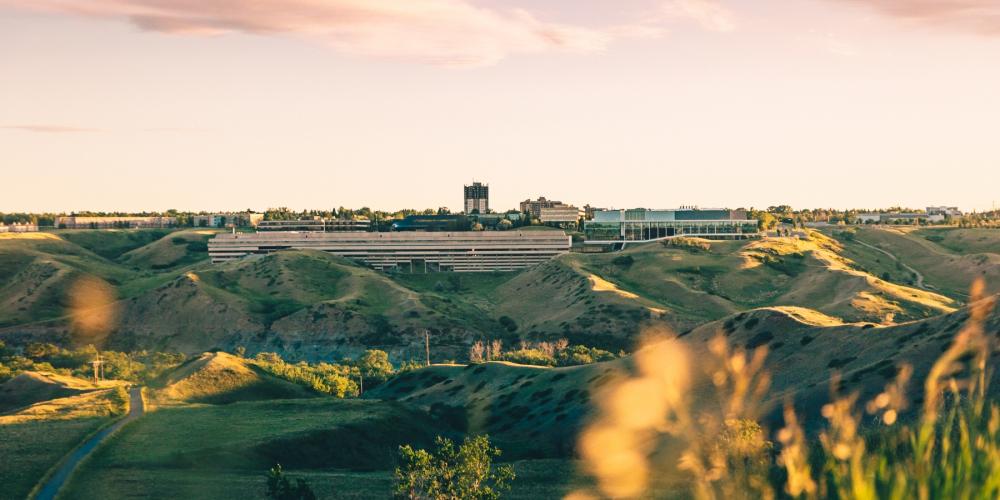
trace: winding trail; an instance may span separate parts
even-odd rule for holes
[[[920,272],[899,260],[895,255],[883,249],[855,238],[854,241],[866,247],[884,254],[912,273],[917,278],[915,283],[918,288],[926,290],[930,290],[933,288],[924,284],[924,277]]]
[[[88,456],[107,438],[113,433],[128,423],[138,418],[144,414],[144,405],[141,392],[141,387],[136,386],[130,389],[130,407],[128,415],[124,418],[94,435],[67,456],[59,468],[43,486],[34,500],[54,500],[74,471],[84,459]]]

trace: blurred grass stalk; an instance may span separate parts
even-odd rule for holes
[[[914,370],[902,364],[897,375],[875,398],[860,407],[858,392],[840,396],[836,376],[831,384],[832,400],[821,409],[828,425],[819,433],[819,446],[811,445],[788,397],[784,410],[785,426],[777,432],[777,453],[758,422],[764,408],[760,407],[771,381],[764,367],[766,347],[754,351],[732,350],[721,335],[709,344],[710,360],[699,360],[715,389],[715,398],[694,408],[692,358],[683,344],[659,331],[647,335],[646,347],[636,353],[636,375],[622,377],[599,393],[599,412],[580,437],[579,448],[586,472],[596,479],[596,490],[575,491],[567,498],[633,498],[682,493],[657,489],[656,479],[680,473],[691,496],[704,499],[764,498],[937,499],[1000,498],[1000,407],[985,396],[990,373],[987,366],[995,341],[983,331],[983,323],[994,306],[994,299],[985,297],[982,280],[972,286],[968,321],[932,367],[924,383],[922,411],[907,423],[898,421],[907,404],[905,390]],[[874,417],[879,428],[862,428],[863,411]]]

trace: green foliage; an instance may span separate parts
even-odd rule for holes
[[[509,489],[509,482],[516,478],[513,469],[508,465],[493,466],[493,458],[501,456],[501,451],[491,445],[487,436],[467,437],[457,449],[451,440],[439,436],[436,440],[437,449],[432,451],[415,450],[409,445],[400,446],[400,465],[395,471],[395,482],[394,497],[400,499],[425,499],[440,500],[463,499],[497,499],[503,491]]]
[[[277,464],[267,472],[267,486],[266,497],[270,499],[279,500],[315,500],[316,496],[305,480],[300,478],[295,479],[295,484],[287,477],[285,476],[281,465]]]
[[[552,356],[547,354],[537,349],[521,349],[519,350],[506,352],[501,355],[498,360],[511,362],[521,364],[540,366],[556,366],[556,359]]]
[[[557,366],[572,366],[588,364],[616,359],[617,355],[605,350],[579,345],[575,345],[561,351],[556,354],[555,358]]]
[[[388,354],[385,351],[369,349],[363,354],[356,363],[357,367],[364,379],[365,388],[374,387],[383,383],[391,377],[395,371],[394,367],[388,358]]]
[[[25,356],[5,356],[0,352],[0,363],[5,365],[6,370],[0,370],[0,375],[7,371],[9,378],[25,371],[45,371],[91,379],[93,373],[91,363],[99,355],[104,363],[103,372],[106,379],[146,383],[158,377],[164,372],[182,363],[186,357],[179,353],[139,351],[130,353],[111,351],[99,351],[91,345],[76,349],[67,349],[48,343],[30,343],[24,349]]]
[[[336,364],[324,363],[311,364],[303,362],[293,364],[283,361],[280,356],[274,353],[260,353],[255,357],[254,364],[272,375],[312,389],[318,392],[341,398],[349,396],[356,396],[359,392],[359,388],[356,382],[352,377],[353,368]]]
[[[122,415],[128,412],[130,397],[124,386],[117,386],[112,391],[109,397],[109,399],[112,405],[112,414],[117,415]]]

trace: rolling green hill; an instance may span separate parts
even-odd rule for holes
[[[463,274],[386,274],[322,252],[286,251],[214,265],[206,261],[203,245],[208,232],[66,231],[0,239],[0,336],[14,343],[34,339],[81,344],[105,341],[110,348],[172,350],[193,353],[244,346],[249,352],[276,351],[292,359],[340,359],[374,347],[388,351],[395,362],[422,358],[424,333],[430,336],[434,360],[462,360],[475,340],[500,338],[509,346],[521,339],[544,340],[567,338],[572,342],[612,350],[631,350],[643,325],[664,324],[678,332],[758,307],[793,306],[813,309],[846,322],[899,323],[940,315],[960,307],[960,293],[979,272],[963,272],[976,259],[986,259],[981,266],[988,277],[1000,272],[989,254],[958,255],[921,236],[862,230],[856,241],[830,238],[814,231],[809,239],[775,238],[756,241],[712,242],[689,240],[631,246],[623,252],[604,254],[573,253],[517,273]],[[926,269],[928,284],[945,275],[949,285],[922,289],[907,275],[889,272],[888,257],[856,242],[879,237],[890,241],[916,239],[952,257],[913,258],[915,268]],[[72,315],[77,283],[83,280],[108,291],[96,311],[107,316],[109,327],[100,335],[81,335],[79,313]],[[951,239],[974,250],[988,245],[972,233],[961,232]],[[903,263],[912,257],[900,250]],[[909,249],[916,256],[927,252]]]

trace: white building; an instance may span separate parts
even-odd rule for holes
[[[361,261],[377,270],[400,270],[406,272],[448,271],[463,272],[513,271],[541,263],[569,251],[572,238],[560,230],[520,231],[428,232],[289,232],[227,233],[219,234],[209,241],[209,253],[214,264],[255,254],[265,254],[287,249],[313,249]]]

